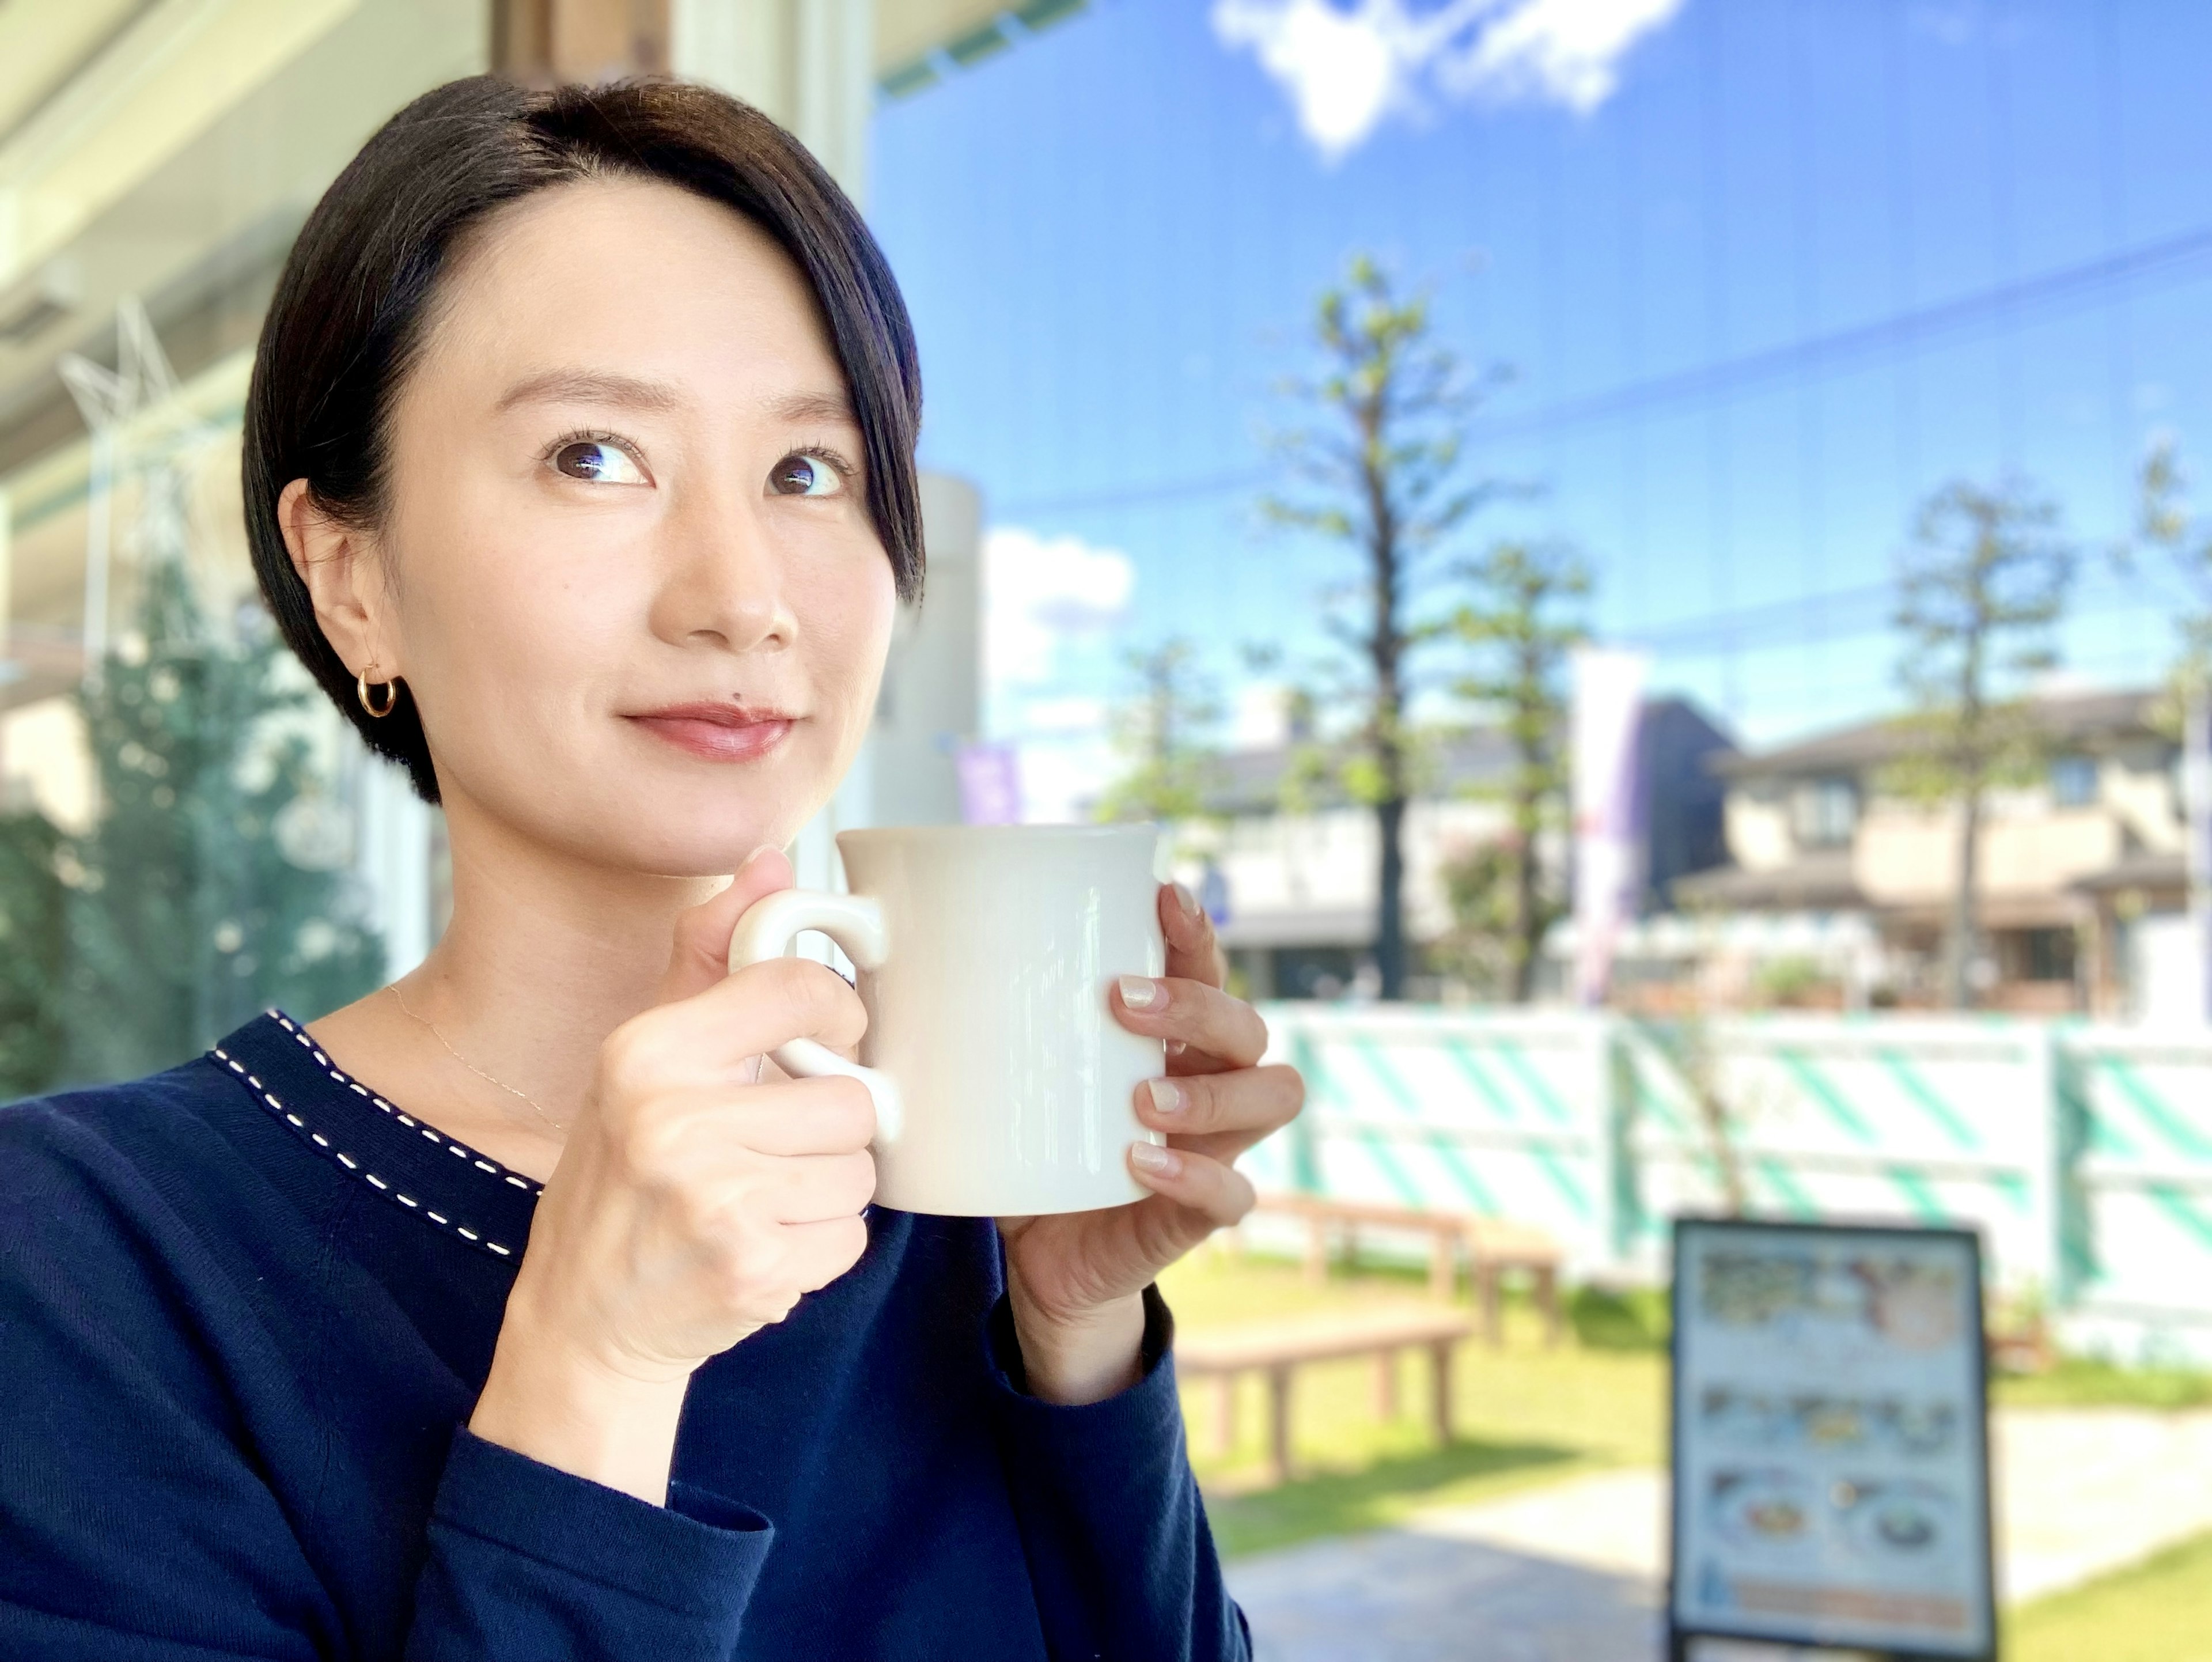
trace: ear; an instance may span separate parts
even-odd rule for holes
[[[335,519],[315,502],[306,479],[291,480],[280,495],[276,514],[293,568],[308,592],[319,624],[346,667],[357,674],[374,667],[374,679],[386,680],[404,674],[391,627],[381,551],[365,533]]]

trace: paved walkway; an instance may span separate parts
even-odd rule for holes
[[[1658,1654],[1666,1535],[1664,1474],[1638,1470],[1599,1474],[1476,1506],[1428,1511],[1399,1527],[1231,1561],[1228,1581],[1254,1624],[1261,1662],[1446,1662],[1479,1654],[1495,1662],[1651,1662]],[[2127,1409],[2001,1411],[1994,1424],[2002,1595],[2012,1602],[2044,1596],[2134,1562],[2166,1543],[2212,1529],[2212,1411],[2168,1415]]]

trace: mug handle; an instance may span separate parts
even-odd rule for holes
[[[728,959],[730,971],[782,956],[794,936],[812,928],[830,936],[862,971],[879,968],[889,955],[889,940],[880,903],[866,896],[787,889],[763,898],[744,912],[732,934]],[[770,1053],[781,1068],[795,1079],[836,1075],[859,1079],[868,1090],[876,1108],[878,1145],[896,1141],[903,1117],[896,1081],[886,1072],[853,1062],[814,1039],[799,1037],[775,1048]]]

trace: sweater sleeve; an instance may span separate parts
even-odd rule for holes
[[[0,1656],[45,1662],[299,1662],[403,1653],[413,1662],[513,1662],[555,1656],[603,1662],[726,1662],[774,1532],[759,1513],[680,1483],[660,1508],[456,1430],[427,1518],[408,1507],[356,1528],[417,1531],[418,1549],[390,1558],[416,1568],[387,1586],[382,1609],[362,1608],[363,1563],[325,1563],[307,1543],[300,1507],[314,1486],[276,1483],[274,1467],[313,1470],[327,1432],[299,1402],[297,1378],[161,1196],[107,1164],[97,1140],[63,1124],[24,1133],[23,1109],[0,1123]]]
[[[1229,1597],[1187,1453],[1171,1356],[1172,1318],[1156,1288],[1146,1288],[1143,1377],[1128,1389],[1098,1403],[1056,1405],[1028,1394],[1010,1306],[1002,1295],[989,1316],[987,1330],[996,1422],[1049,1653],[1059,1662],[1248,1662],[1251,1643],[1243,1616]]]
[[[415,1616],[406,1653],[409,1662],[492,1662],[548,1656],[721,1661],[736,1646],[744,1610],[772,1541],[773,1528],[763,1515],[680,1482],[672,1485],[668,1507],[656,1507],[477,1438],[463,1428],[456,1434],[428,1529],[428,1555],[417,1586]]]

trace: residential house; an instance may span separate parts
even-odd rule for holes
[[[1988,792],[1978,845],[1978,914],[1984,948],[1973,969],[1984,1006],[2022,1011],[2157,1014],[2179,987],[2170,971],[2186,953],[2183,822],[2175,744],[2160,718],[2160,695],[2136,690],[2045,697],[2033,706],[2047,756],[2032,780]],[[1819,965],[1844,1002],[1932,1003],[1939,994],[1941,953],[1958,862],[1958,809],[1908,801],[1890,788],[1886,772],[1906,752],[1907,735],[1896,721],[1877,720],[1761,752],[1724,755],[1713,764],[1724,783],[1728,864],[1675,882],[1674,898],[1692,912],[1796,920],[1798,939],[1820,938],[1820,925],[1857,918],[1878,952]],[[1830,928],[1831,940],[1862,938]]]
[[[1242,983],[1253,996],[1333,997],[1372,984],[1380,846],[1374,813],[1327,777],[1298,787],[1300,762],[1312,749],[1287,742],[1226,755],[1214,797],[1215,826],[1187,831],[1181,842],[1182,875],[1202,886]],[[1452,860],[1505,834],[1507,809],[1499,794],[1515,765],[1508,740],[1494,730],[1474,729],[1440,743],[1404,822],[1407,934],[1417,947],[1435,944],[1453,928],[1445,873]],[[1689,703],[1663,698],[1646,705],[1639,740],[1648,904],[1663,907],[1674,881],[1723,857],[1722,783],[1706,763],[1733,750],[1731,741]],[[1538,851],[1554,890],[1563,886],[1564,831],[1547,837]],[[1413,977],[1416,995],[1444,990],[1436,976]]]

